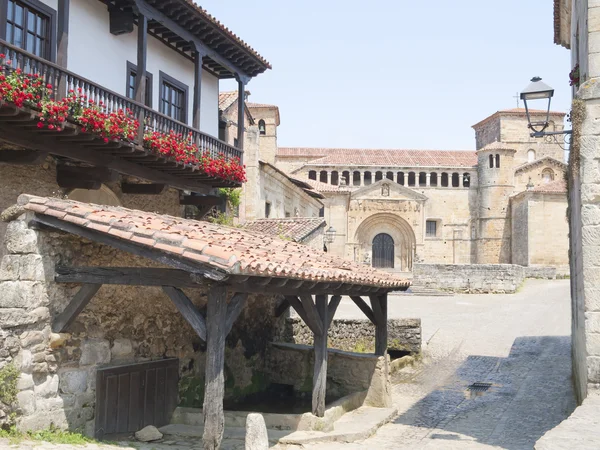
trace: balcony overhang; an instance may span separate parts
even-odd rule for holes
[[[203,55],[203,67],[221,79],[234,78],[252,78],[271,68],[271,64],[222,24],[191,0],[101,0],[111,8],[117,8],[126,12],[141,13],[149,19],[148,26],[149,33],[189,59],[193,59],[193,52],[198,49]]]

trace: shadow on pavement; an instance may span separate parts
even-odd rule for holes
[[[421,428],[426,438],[440,440],[439,448],[444,448],[443,441],[453,441],[466,439],[511,450],[532,449],[539,438],[569,416],[576,406],[571,380],[571,353],[570,336],[533,336],[518,338],[514,341],[509,356],[505,358],[470,355],[451,376],[441,373],[434,390],[397,418],[395,423]],[[423,369],[421,377],[431,380],[436,378],[436,363]],[[468,387],[474,383],[485,383],[476,387],[474,392]],[[487,382],[492,385],[485,391]]]

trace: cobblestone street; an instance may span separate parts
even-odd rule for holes
[[[399,373],[394,380],[394,400],[400,412],[398,417],[366,441],[349,444],[334,443],[306,445],[309,450],[408,449],[532,449],[536,440],[567,417],[575,407],[570,378],[570,308],[568,280],[554,281],[529,280],[516,295],[457,295],[453,297],[427,297],[391,296],[389,306],[389,317],[421,317],[423,322],[423,339],[426,344],[424,363]],[[149,450],[202,448],[199,440],[170,439],[170,443],[136,445]],[[77,447],[33,443],[16,445],[11,448],[22,450],[38,449],[70,450]],[[349,318],[360,317],[360,312],[351,303],[344,300],[339,308],[339,316]],[[244,448],[241,437],[224,441],[224,449]],[[473,392],[467,388],[476,382],[492,384],[486,392]],[[9,448],[8,441],[0,441],[0,448]],[[88,446],[95,449],[113,448],[108,446]]]

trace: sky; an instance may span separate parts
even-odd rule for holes
[[[256,50],[272,64],[273,69],[254,78],[248,85],[251,102],[274,104],[280,107],[281,124],[278,130],[278,146],[287,147],[391,148],[471,150],[475,148],[474,132],[471,126],[496,111],[517,106],[516,94],[526,87],[531,77],[539,76],[556,90],[551,109],[568,111],[570,103],[569,73],[571,69],[569,51],[553,43],[553,6],[551,0],[432,0],[426,1],[388,0],[295,0],[196,0],[199,4]],[[235,89],[235,82],[223,81],[221,91]]]

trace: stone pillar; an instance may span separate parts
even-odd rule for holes
[[[408,186],[408,172],[404,172],[403,186],[406,187]]]
[[[459,187],[463,188],[464,186],[464,174],[459,173]]]
[[[426,173],[426,187],[430,187],[430,185],[431,173]]]
[[[331,171],[328,171],[327,174],[327,184],[331,184]]]
[[[359,186],[361,186],[361,187],[365,185],[365,173],[364,171],[360,171],[360,182]]]

